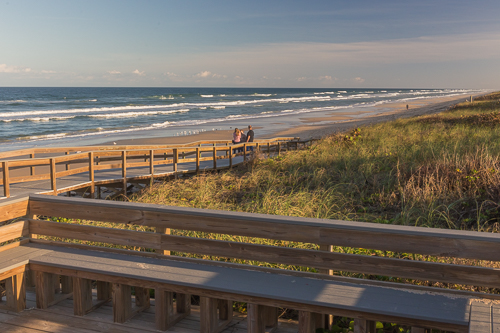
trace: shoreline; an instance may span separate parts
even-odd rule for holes
[[[266,133],[259,136],[259,130],[264,128],[260,126],[253,126],[256,134],[255,139],[268,139],[276,137],[299,137],[303,139],[323,137],[327,135],[346,131],[353,128],[401,118],[406,118],[442,112],[452,106],[470,98],[470,94],[449,97],[440,97],[410,101],[406,103],[397,102],[380,105],[364,109],[353,110],[353,112],[330,112],[324,115],[304,115],[300,116],[300,125],[291,127],[285,130],[272,131],[272,129],[266,128]],[[184,144],[197,141],[224,140],[232,140],[233,129],[220,129],[222,130],[209,131],[196,134],[182,136],[150,137],[145,137],[107,141],[100,144],[92,144],[101,146],[114,145],[150,145]],[[269,124],[286,124],[286,120],[276,119],[277,122]],[[238,128],[244,128],[247,132],[247,124]],[[409,109],[405,110],[408,104]]]

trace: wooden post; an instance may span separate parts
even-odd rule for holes
[[[113,283],[112,301],[113,305],[113,316],[114,322],[123,323],[129,319],[132,312],[131,290],[131,286],[117,283]]]
[[[53,274],[36,271],[35,274],[35,282],[36,302],[36,306],[40,309],[44,309],[48,308],[49,304],[54,301],[54,295],[55,297],[54,289]]]
[[[213,298],[205,297],[200,297],[200,332],[205,333],[215,333],[219,325],[218,324],[217,308],[218,304],[217,299]]]
[[[71,277],[65,276],[61,276],[61,292],[64,294],[69,294],[73,292],[73,281]]]
[[[267,149],[268,157],[270,157],[270,142],[268,142],[267,145]]]
[[[246,152],[247,146],[245,142],[243,145],[243,151],[244,161],[246,161],[247,157],[247,150]]]
[[[233,316],[233,302],[230,300],[218,299],[219,319],[219,320],[226,321],[231,321]]]
[[[66,161],[65,164],[65,168],[66,170],[70,170],[70,164],[68,162],[70,161]],[[65,152],[65,155],[69,155],[71,153],[69,152]]]
[[[92,302],[92,281],[88,279],[73,277],[73,298],[74,316],[83,316],[91,310],[93,305]]]
[[[56,178],[56,163],[55,158],[50,158],[50,170],[51,188],[52,192],[53,190],[53,195],[57,195]]]
[[[177,171],[178,155],[178,150],[179,149],[175,148],[173,150],[173,171],[175,175],[176,179],[177,177]]]
[[[277,144],[277,155],[280,156],[281,147],[281,143],[279,141]]]
[[[257,304],[247,303],[247,333],[261,333],[265,332],[265,325],[263,311],[262,306]]]
[[[149,288],[135,287],[135,302],[136,306],[142,308],[142,310],[148,309],[150,306],[150,299]]]
[[[269,306],[263,306],[261,305],[262,308],[264,325],[266,329],[266,332],[272,331],[278,328],[278,308]]]
[[[232,168],[232,159],[233,155],[231,147],[229,150],[229,167]]]
[[[216,170],[217,170],[217,149],[214,143],[213,152],[213,169]]]
[[[375,333],[376,331],[376,325],[375,321],[371,321],[364,319],[359,318],[355,318],[354,321],[354,333]]]
[[[319,328],[324,328],[323,318],[322,314],[317,313],[313,313],[305,311],[299,311],[299,327],[298,332],[301,333],[309,333],[314,332]]]
[[[6,301],[7,307],[13,311],[18,312],[23,311],[26,307],[26,293],[25,274],[24,272],[10,277],[6,279]]]
[[[126,150],[125,150],[123,151],[122,152],[122,177],[123,195],[126,196],[127,194],[127,183],[126,174],[127,172],[126,167],[127,161],[126,154]]]
[[[191,295],[187,294],[184,294],[176,293],[176,312],[179,314],[189,314],[191,310]]]
[[[331,326],[333,322],[333,315],[324,315],[324,319],[325,323],[324,322],[324,327],[329,329]],[[333,252],[333,246],[331,245],[323,245],[319,244],[319,250],[322,251]],[[318,272],[322,274],[333,275],[333,270],[327,269],[318,269]]]
[[[200,149],[198,146],[196,149],[196,171],[197,175],[199,173],[200,165]]]
[[[31,176],[35,175],[35,168],[36,167],[32,166],[30,168],[30,174]],[[35,153],[31,153],[30,156],[31,159],[34,159],[35,157]]]
[[[154,151],[152,148],[150,151],[150,163],[149,168],[150,166],[151,181],[151,185],[154,179]]]
[[[112,284],[109,282],[102,281],[98,281],[96,282],[97,292],[97,300],[108,300],[112,298]]]
[[[156,329],[159,330],[164,331],[170,328],[173,318],[173,293],[165,290],[159,289],[155,289],[155,315]]]
[[[9,174],[9,170],[8,161],[3,161],[2,164],[3,176],[4,196],[7,198],[11,197],[10,196],[10,186],[9,181],[10,183]]]
[[[93,152],[89,152],[88,154],[89,164],[89,180],[91,184],[90,185],[90,198],[94,199],[95,198],[95,194],[94,175],[94,154]]]

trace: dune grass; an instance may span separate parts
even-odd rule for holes
[[[306,150],[289,152],[279,157],[268,159],[257,156],[244,167],[216,174],[208,173],[188,179],[177,180],[155,185],[132,199],[138,202],[281,215],[323,218],[483,231],[497,230],[499,218],[498,201],[500,186],[499,160],[500,146],[500,105],[498,100],[479,101],[463,104],[439,115],[393,121],[355,130],[347,136],[335,135],[326,138]]]

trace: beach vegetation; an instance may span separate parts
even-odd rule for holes
[[[382,123],[355,129],[343,134],[331,134],[304,150],[292,151],[270,158],[258,152],[244,166],[217,173],[206,172],[186,179],[177,179],[156,184],[127,199],[137,202],[231,211],[389,224],[486,232],[500,232],[500,92],[457,105],[443,113]],[[498,268],[498,263],[451,258],[447,258],[334,246],[333,252],[373,255],[470,265],[478,265]],[[310,249],[317,249],[319,245],[179,230],[171,230],[176,235]],[[334,272],[338,275],[475,291],[496,292],[495,289],[345,272]],[[172,253],[178,255],[313,272],[318,271],[310,267],[300,267],[181,253]],[[335,324],[329,332],[346,332],[350,330],[351,319],[336,317]],[[389,323],[377,323],[377,332],[406,332],[409,328]],[[141,226],[112,225],[121,228],[131,228],[150,231]],[[111,225],[89,221],[76,222],[95,225]],[[245,304],[237,303],[237,310],[245,312]],[[92,245],[113,246],[109,244],[88,244]]]

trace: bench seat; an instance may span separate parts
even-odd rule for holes
[[[220,299],[228,299],[269,306],[281,306],[306,311],[331,314],[373,320],[392,321],[416,326],[440,328],[460,332],[466,332],[469,324],[470,298],[465,296],[447,295],[437,293],[341,282],[318,278],[284,275],[246,269],[206,264],[201,259],[197,262],[153,258],[92,250],[86,250],[41,244],[31,243],[3,252],[2,258],[13,258],[2,261],[4,266],[11,265],[17,260],[23,263],[29,260],[30,270],[129,285],[144,288],[158,288],[176,292],[193,294]]]

